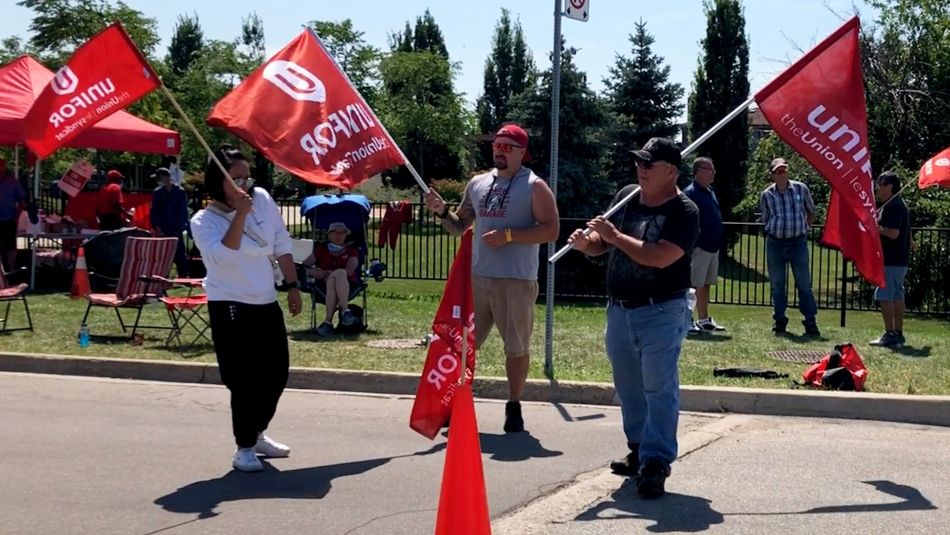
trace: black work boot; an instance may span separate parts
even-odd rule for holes
[[[771,331],[776,334],[785,334],[787,331],[787,325],[788,321],[787,317],[782,319],[778,319],[774,320],[773,326]]]
[[[522,415],[520,402],[516,401],[508,401],[506,404],[504,430],[507,433],[520,432],[524,430],[524,421]]]
[[[627,477],[632,477],[637,476],[639,469],[639,443],[628,442],[629,453],[624,458],[610,462],[610,468],[615,474]]]
[[[649,499],[661,497],[665,492],[665,481],[669,476],[671,472],[669,467],[664,463],[655,459],[651,459],[646,461],[641,469],[637,479],[637,485],[638,493],[643,497]]]

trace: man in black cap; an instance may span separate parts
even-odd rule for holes
[[[183,234],[188,225],[187,194],[180,186],[172,182],[170,170],[163,167],[156,170],[150,177],[159,182],[159,186],[153,190],[150,214],[150,221],[154,235],[162,237],[175,237],[179,239],[176,251],[175,261],[178,277],[187,277],[189,269]]]
[[[607,311],[606,350],[611,363],[616,391],[621,402],[623,425],[630,453],[624,458],[610,464],[616,474],[637,478],[638,493],[651,499],[663,494],[670,467],[677,455],[677,430],[679,406],[678,357],[691,317],[687,302],[687,293],[691,285],[690,257],[699,234],[699,212],[697,207],[676,185],[682,159],[680,147],[668,138],[654,138],[632,154],[636,161],[639,186],[627,185],[614,198],[613,205],[635,191],[633,198],[609,219],[599,216],[586,224],[593,231],[585,237],[579,228],[568,240],[580,251],[591,256],[609,253],[606,282],[609,304]]]

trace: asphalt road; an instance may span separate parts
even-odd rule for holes
[[[411,398],[288,390],[270,432],[293,448],[291,458],[268,461],[262,474],[242,474],[230,469],[232,446],[227,392],[223,387],[22,374],[0,373],[0,418],[6,430],[0,460],[0,534],[258,534],[421,534],[433,531],[444,457],[445,438],[430,442],[407,428]],[[639,500],[625,482],[605,469],[607,461],[624,452],[617,408],[526,403],[525,416],[530,434],[502,434],[503,402],[476,402],[494,534],[602,534],[638,532],[801,533],[946,533],[950,522],[947,460],[950,456],[950,429],[883,423],[794,418],[683,414],[680,435],[683,457],[675,465],[666,498],[651,502]]]

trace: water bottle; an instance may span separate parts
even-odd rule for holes
[[[78,343],[81,348],[88,348],[90,341],[89,336],[89,332],[88,327],[86,323],[82,323],[78,336]]]

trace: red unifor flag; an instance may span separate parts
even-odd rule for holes
[[[833,223],[830,214],[822,238],[823,244],[840,249],[844,257],[853,261],[860,274],[870,282],[879,286],[884,286],[883,259],[876,221],[876,210],[870,154],[867,144],[867,118],[859,42],[859,19],[855,16],[756,94],[755,99],[764,115],[780,137],[802,155],[822,175],[830,182],[833,190],[829,213],[840,208]]]
[[[476,355],[474,329],[474,312],[472,292],[472,232],[470,228],[463,235],[460,247],[453,262],[441,301],[433,323],[427,357],[418,386],[410,418],[410,428],[432,440],[448,418],[452,409],[452,402],[459,384],[460,372],[462,365],[463,345],[465,349],[466,383],[471,384],[474,375]]]
[[[214,106],[206,120],[209,125],[225,128],[254,146],[269,159],[294,175],[314,184],[350,189],[379,172],[407,162],[385,128],[311,30],[306,30],[253,73]]]
[[[77,135],[108,116],[129,106],[159,86],[161,81],[119,22],[114,23],[78,48],[65,66],[59,69],[48,85],[35,101],[25,118],[23,133],[25,143],[38,158],[44,159]]]
[[[931,158],[924,163],[920,170],[918,185],[921,190],[934,185],[950,188],[950,149],[949,147]]]

